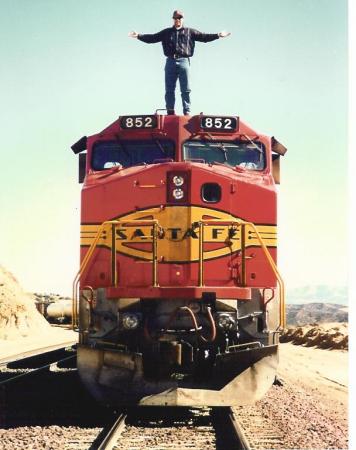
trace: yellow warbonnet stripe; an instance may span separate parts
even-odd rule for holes
[[[163,237],[158,240],[158,257],[163,257],[163,261],[178,261],[182,262],[199,260],[199,233],[198,228],[193,228],[192,224],[201,220],[227,221],[240,220],[229,214],[211,209],[198,207],[174,206],[163,209],[155,208],[134,212],[117,220],[122,222],[126,221],[131,222],[137,220],[148,220],[157,219],[164,232]],[[123,225],[116,228],[116,243],[117,251],[130,256],[147,260],[151,260],[152,226],[127,226]],[[215,244],[214,249],[204,251],[204,260],[220,257],[241,250],[240,227],[236,230],[235,234],[231,237],[231,227],[224,225],[220,226],[214,223],[214,225],[205,225],[204,230],[204,243]],[[277,247],[277,227],[272,225],[257,225],[256,227],[263,241],[267,247]],[[99,230],[100,225],[81,225],[81,246],[90,246]],[[250,226],[246,226],[245,247],[260,246],[256,233]],[[97,245],[111,248],[112,236],[111,226],[108,226],[102,233]],[[141,245],[145,243],[149,245]]]

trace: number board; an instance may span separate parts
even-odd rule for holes
[[[224,132],[232,132],[236,131],[237,127],[238,121],[237,117],[212,116],[201,116],[200,121],[200,128],[206,130]]]
[[[143,115],[139,116],[124,116],[120,117],[120,124],[121,128],[126,129],[146,129],[157,128],[157,116],[153,115]]]

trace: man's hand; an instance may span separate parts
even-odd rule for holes
[[[224,38],[232,34],[230,33],[232,32],[222,31],[218,33],[219,37],[220,38]]]
[[[128,36],[132,38],[138,38],[138,34],[139,35],[136,31],[133,31],[129,32]]]

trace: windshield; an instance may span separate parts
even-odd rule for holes
[[[174,160],[175,156],[174,145],[173,141],[155,139],[157,140],[123,140],[99,142],[94,144],[91,163],[93,170],[102,170],[122,165],[121,166],[125,168],[142,164],[153,164],[161,162],[165,160]]]
[[[233,167],[237,166],[252,170],[263,170],[265,167],[265,152],[263,144],[259,142],[237,142],[209,141],[203,140],[201,141],[196,140],[185,142],[183,148],[183,156],[184,160],[194,160],[198,162],[213,163],[221,163]]]

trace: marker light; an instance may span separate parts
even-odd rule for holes
[[[124,328],[129,330],[133,330],[137,328],[139,324],[139,320],[138,316],[132,313],[124,313],[122,319],[122,323]]]
[[[178,188],[173,190],[173,197],[178,200],[182,199],[184,197],[184,193],[182,189]]]
[[[184,178],[181,176],[177,175],[173,177],[173,182],[175,186],[182,186],[184,183]]]

